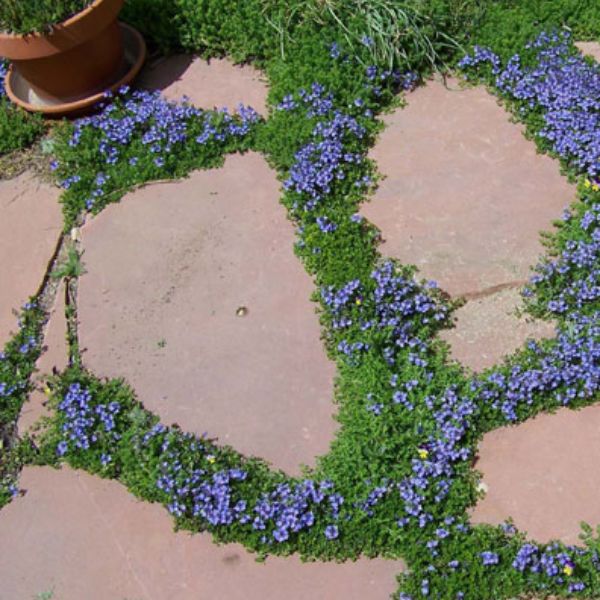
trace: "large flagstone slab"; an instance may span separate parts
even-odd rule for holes
[[[162,506],[137,501],[121,485],[66,468],[58,471],[48,468],[31,467],[24,470],[19,484],[28,491],[24,497],[16,499],[0,512],[0,538],[6,551],[0,552],[0,579],[2,583],[2,598],[8,600],[25,600],[52,589],[56,600],[244,600],[385,599],[396,590],[396,576],[403,567],[399,561],[371,560],[343,563],[301,563],[297,557],[267,559],[265,564],[258,563],[241,545],[214,546],[208,534],[191,535],[185,532],[173,532],[171,518]]]
[[[473,299],[458,314],[457,327],[445,336],[455,349],[455,356],[474,369],[494,364],[508,351],[520,346],[528,337],[535,337],[546,330],[543,325],[518,322],[516,317],[508,316],[513,307],[506,296],[492,297],[499,290],[516,289],[525,283],[543,251],[539,231],[549,229],[575,197],[575,189],[560,174],[557,162],[536,152],[534,144],[524,139],[521,127],[510,122],[509,114],[482,87],[461,89],[457,81],[450,79],[447,86],[440,80],[433,80],[407,95],[408,106],[384,117],[386,127],[371,154],[385,177],[371,202],[363,206],[362,213],[383,231],[382,253],[418,267],[423,278],[436,280],[452,297],[464,296]],[[492,336],[491,323],[503,323]],[[472,330],[476,322],[481,324],[481,332]],[[483,352],[480,343],[487,343]]]
[[[166,424],[176,422],[185,430],[214,437],[246,454],[257,455],[290,472],[298,473],[300,463],[311,464],[315,456],[327,452],[335,428],[332,404],[334,367],[325,356],[314,304],[308,300],[315,287],[293,252],[294,232],[279,201],[279,184],[261,156],[252,153],[228,158],[223,169],[194,173],[189,179],[177,183],[152,185],[131,193],[118,205],[113,205],[82,229],[86,274],[80,279],[79,294],[80,339],[85,364],[101,376],[126,377],[147,407],[158,413]]]
[[[25,173],[14,179],[0,181],[0,348],[16,332],[18,325],[13,311],[18,309],[33,295],[38,291],[57,244],[62,228],[61,210],[58,200],[60,193],[59,189],[40,182],[31,173]]]
[[[384,117],[386,128],[371,153],[385,177],[372,201],[363,207],[364,215],[382,230],[384,241],[381,252],[418,266],[423,276],[437,281],[443,289],[456,296],[478,292],[491,287],[528,278],[530,269],[543,250],[539,237],[540,230],[549,229],[553,220],[560,218],[563,209],[574,199],[575,189],[560,174],[557,162],[546,156],[536,154],[535,146],[523,137],[521,127],[510,122],[508,114],[486,90],[480,87],[460,89],[456,81],[450,80],[450,90],[440,80],[435,80],[409,94],[407,107]]]
[[[162,58],[146,67],[139,78],[139,86],[149,89],[159,89],[169,100],[180,100],[185,96],[196,106],[207,109],[227,107],[232,112],[240,103],[250,106],[263,115],[267,114],[266,100],[268,92],[266,78],[255,68],[250,65],[239,66],[226,59],[213,58],[209,61],[189,55],[174,55],[174,56]]]
[[[527,531],[532,538],[543,543],[556,538],[568,544],[579,544],[580,522],[585,521],[594,527],[600,523],[600,509],[597,474],[600,461],[600,406],[592,406],[579,411],[562,409],[553,415],[545,414],[517,426],[502,428],[486,434],[479,448],[479,459],[475,467],[482,473],[487,492],[485,498],[478,503],[472,515],[472,522],[498,524],[511,516],[519,529]]]

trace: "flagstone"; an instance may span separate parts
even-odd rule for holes
[[[148,89],[159,89],[169,100],[180,100],[184,95],[196,106],[207,109],[227,107],[232,112],[240,103],[250,106],[263,115],[267,114],[266,100],[268,92],[266,79],[259,70],[250,65],[236,65],[226,58],[214,58],[207,60],[189,55],[176,55],[168,57],[164,57],[146,67],[139,78],[138,85]]]
[[[132,384],[145,406],[159,414],[165,424],[177,423],[185,430],[207,435],[246,454],[260,456],[291,473],[299,473],[299,464],[313,464],[315,456],[326,453],[335,430],[333,395],[334,365],[325,357],[315,305],[309,300],[315,286],[293,253],[294,231],[279,200],[279,184],[262,157],[252,153],[229,157],[222,169],[194,173],[189,179],[176,183],[152,185],[129,194],[120,204],[111,206],[82,229],[85,273],[80,281],[78,306],[80,322],[79,331],[84,363],[100,376],[123,377]]]
[[[120,484],[66,468],[55,470],[50,468],[28,467],[23,472],[20,483],[27,493],[5,507],[0,514],[0,538],[7,551],[0,553],[0,575],[3,599],[33,599],[38,593],[53,590],[56,600],[216,600],[309,600],[320,598],[355,600],[388,598],[397,588],[396,577],[403,567],[400,561],[362,559],[345,563],[303,563],[295,556],[284,558],[271,557],[263,564],[238,544],[215,546],[209,534],[194,534],[173,531],[171,517],[162,506],[138,501]]]
[[[43,280],[46,270],[55,250],[62,228],[61,208],[58,199],[60,191],[56,188],[41,182],[30,173],[25,173],[13,179],[0,180],[0,283],[0,348],[18,329],[17,319],[13,311],[18,311],[24,303],[37,292]]]
[[[442,332],[440,337],[450,344],[452,357],[477,372],[495,365],[499,360],[520,348],[526,339],[539,339],[553,337],[555,333],[555,327],[553,323],[535,319],[529,316],[517,316],[516,311],[522,304],[519,289],[506,289],[484,297],[472,299],[456,311],[456,327]]]
[[[454,355],[475,370],[496,363],[507,352],[518,347],[529,337],[550,334],[550,329],[543,324],[521,321],[512,315],[513,295],[501,291],[523,286],[544,250],[538,232],[549,229],[575,197],[575,188],[560,175],[557,163],[549,157],[537,154],[534,144],[523,137],[521,126],[511,123],[509,115],[485,89],[479,87],[462,89],[456,80],[442,81],[437,79],[407,95],[408,106],[384,117],[386,127],[371,154],[385,178],[371,201],[363,206],[362,214],[382,230],[382,253],[418,267],[423,278],[436,280],[442,289],[454,297],[481,298],[486,300],[471,300],[458,313],[458,327],[444,335],[454,348]]]
[[[563,409],[552,415],[544,414],[517,426],[498,429],[485,435],[479,447],[479,459],[475,466],[483,475],[483,482],[487,489],[486,495],[476,506],[472,515],[472,522],[498,524],[511,516],[519,530],[525,531],[536,541],[543,542],[558,539],[568,544],[583,544],[579,538],[581,520],[595,527],[600,523],[600,505],[597,500],[598,492],[597,480],[593,476],[600,461],[600,406],[592,406],[578,411]]]

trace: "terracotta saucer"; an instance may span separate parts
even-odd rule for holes
[[[6,77],[5,86],[7,94],[12,101],[19,106],[31,112],[38,112],[50,116],[57,116],[80,114],[104,99],[105,93],[109,91],[113,92],[130,83],[140,71],[146,56],[146,44],[140,33],[130,26],[124,23],[119,23],[123,35],[124,49],[124,59],[122,68],[116,73],[113,81],[109,83],[100,90],[84,97],[64,99],[65,98],[40,97],[25,79],[11,66]]]

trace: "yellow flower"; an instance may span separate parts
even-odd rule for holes
[[[428,458],[429,454],[428,450],[424,448],[420,448],[418,451],[418,454],[421,459],[425,459]]]
[[[570,576],[572,575],[574,570],[572,566],[568,564],[566,565],[565,565],[563,569],[563,573],[568,576]]]
[[[591,187],[591,183],[589,179],[586,179],[584,183],[584,186],[586,189]]]
[[[45,395],[48,396],[52,395],[50,394],[52,393],[50,388],[46,385],[43,390]]]
[[[216,460],[215,456],[211,455],[209,455],[207,456],[207,460],[210,464],[214,464],[216,461]]]
[[[593,184],[591,187],[592,190],[596,192],[600,190],[600,186],[597,184]]]
[[[362,300],[359,298],[357,298],[355,302],[356,305],[360,306],[362,304]]]

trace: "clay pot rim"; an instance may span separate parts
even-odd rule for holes
[[[52,25],[52,30],[48,32],[34,32],[26,34],[14,34],[0,31],[0,54],[11,60],[38,58],[58,53],[75,46],[98,33],[115,20],[122,7],[124,0],[93,0],[91,4],[79,12],[63,21]]]

